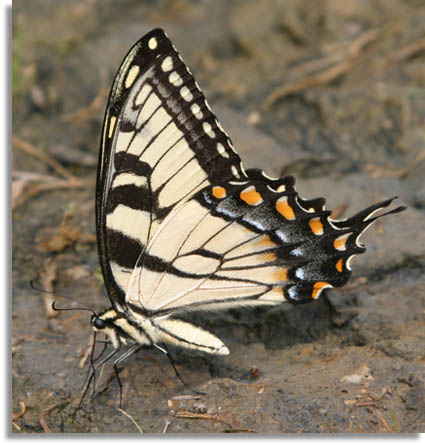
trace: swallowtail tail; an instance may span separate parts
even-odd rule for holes
[[[350,259],[366,250],[359,242],[359,236],[379,217],[372,214],[390,205],[391,199],[373,205],[345,220],[332,219],[323,198],[307,200],[300,197],[295,190],[293,176],[273,179],[256,169],[245,170],[231,141],[213,113],[192,74],[163,30],[156,29],[141,38],[127,54],[114,80],[106,111],[101,142],[96,193],[96,221],[100,263],[112,307],[92,317],[92,329],[106,333],[116,352],[124,345],[126,351],[116,362],[143,346],[175,345],[212,354],[225,355],[230,352],[220,339],[199,327],[175,317],[181,312],[217,310],[234,307],[309,302],[318,298],[323,289],[345,285],[350,276]],[[385,214],[402,211],[401,206]]]

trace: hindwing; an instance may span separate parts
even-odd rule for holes
[[[351,276],[350,261],[353,256],[366,250],[358,241],[360,234],[378,218],[370,218],[374,212],[389,205],[392,200],[388,200],[372,206],[349,220],[332,222],[330,211],[324,210],[324,199],[304,200],[296,193],[292,176],[271,181],[258,171],[247,170],[249,180],[242,182],[233,181],[206,187],[169,214],[149,243],[143,258],[133,271],[125,300],[131,305],[142,308],[153,316],[179,311],[219,309],[232,306],[273,305],[288,301],[294,303],[304,303],[317,299],[325,288],[343,286]]]

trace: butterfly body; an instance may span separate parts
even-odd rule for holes
[[[371,217],[374,212],[390,205],[391,199],[371,206],[346,220],[332,220],[323,198],[307,200],[297,195],[294,177],[272,179],[258,169],[245,170],[230,140],[213,113],[191,73],[164,32],[158,29],[147,34],[130,50],[119,70],[112,88],[105,116],[100,152],[96,194],[96,217],[100,263],[112,307],[92,318],[93,330],[106,333],[115,349],[130,345],[155,346],[170,344],[214,354],[225,355],[230,352],[220,339],[200,328],[177,318],[182,312],[220,310],[232,307],[280,304],[284,302],[303,303],[317,299],[324,289],[344,285],[351,275],[350,262],[353,256],[366,250],[358,241],[360,236],[378,217]],[[387,213],[400,212],[401,207]]]
[[[116,350],[122,347],[135,345],[142,346],[158,346],[162,344],[173,344],[188,349],[194,349],[213,354],[223,355],[227,355],[229,351],[218,338],[200,328],[180,320],[169,320],[163,317],[154,318],[148,317],[134,311],[130,308],[125,312],[120,312],[111,308],[91,318],[94,331],[104,333],[109,339],[112,345]]]

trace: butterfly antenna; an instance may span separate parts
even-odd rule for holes
[[[56,307],[56,301],[53,301],[52,305],[52,309],[55,311],[59,311],[80,310],[86,310],[91,312],[95,315],[97,315],[95,311],[92,309],[85,306],[77,300],[68,296],[64,295],[58,295],[54,292],[43,289],[38,287],[34,285],[34,281],[30,279],[30,287],[34,290],[35,290],[39,292],[45,293],[53,295],[73,301],[79,304],[80,306],[81,307],[69,308],[60,308]]]

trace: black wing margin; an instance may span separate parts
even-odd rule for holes
[[[160,223],[175,206],[185,201],[206,186],[233,180],[238,181],[246,179],[246,174],[228,136],[221,127],[194,78],[163,30],[155,29],[143,37],[132,47],[122,63],[115,78],[110,94],[103,124],[96,188],[96,221],[99,257],[106,287],[113,304],[124,304],[126,290],[132,271]]]

